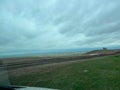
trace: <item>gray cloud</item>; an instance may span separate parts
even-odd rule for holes
[[[119,35],[120,31],[120,18],[119,20],[120,12],[120,1],[118,0],[86,0],[68,0],[70,1],[64,0],[35,0],[37,1],[31,0],[1,0],[0,3],[0,50],[15,50],[24,49],[28,50],[39,49],[39,50],[44,49],[56,49],[79,48],[88,47],[116,46],[120,45]]]

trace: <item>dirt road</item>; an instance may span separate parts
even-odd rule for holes
[[[90,55],[76,56],[64,56],[60,57],[62,56],[54,57],[41,57],[43,58],[39,57],[41,58],[36,57],[38,58],[33,57],[35,58],[24,58],[24,61],[22,60],[23,58],[20,59],[19,57],[18,60],[19,58],[19,62],[7,63],[5,63],[5,66],[9,69],[7,70],[13,70],[19,68],[27,67],[41,65],[45,65],[58,63],[69,62],[74,61],[72,62],[77,61],[84,60],[88,59],[88,60],[92,58],[100,57],[109,56],[107,55],[112,55],[117,54],[115,53],[113,54],[104,54],[94,55]],[[0,67],[3,67],[4,65],[0,65]],[[1,60],[6,60],[4,59],[0,59]],[[26,61],[25,59],[26,59],[28,60]]]

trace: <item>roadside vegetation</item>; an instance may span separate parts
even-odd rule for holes
[[[10,80],[13,85],[31,86],[38,87],[45,87],[58,89],[63,90],[120,90],[120,55],[113,55],[111,56],[107,56],[102,59],[97,58],[99,59],[90,60],[82,62],[77,62],[75,63],[58,66],[48,67],[42,69],[34,70],[36,72],[32,72],[32,70],[31,71],[31,72],[24,74],[16,75],[12,75],[10,72]]]

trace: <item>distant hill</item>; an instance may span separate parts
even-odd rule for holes
[[[111,54],[117,52],[117,50],[92,50],[94,51],[90,51],[84,54],[86,55],[91,54],[91,55],[94,54]]]

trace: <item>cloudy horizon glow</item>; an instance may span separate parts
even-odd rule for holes
[[[0,49],[1,51],[12,50],[18,50],[22,49],[27,50],[34,50],[61,49],[82,48],[106,47],[113,46],[113,47],[118,46],[120,45],[120,34],[119,36],[120,30],[120,1],[118,0],[0,0]]]

